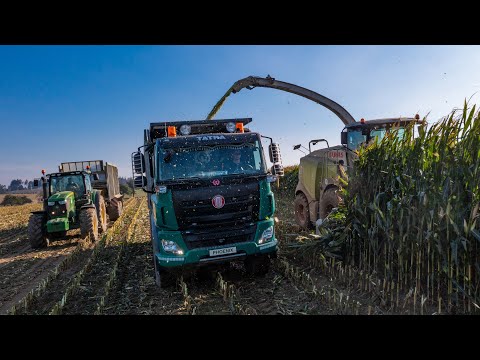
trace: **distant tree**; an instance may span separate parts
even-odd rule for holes
[[[24,188],[22,184],[23,184],[23,180],[19,179],[14,179],[16,180],[12,180],[9,187],[8,188],[9,191],[23,190]]]
[[[133,194],[133,190],[131,186],[132,185],[126,184],[120,184],[120,191],[122,194],[126,194],[131,195]]]
[[[29,181],[27,187],[30,191],[31,190],[34,188],[33,183],[34,185],[33,181]]]
[[[0,194],[4,194],[7,193],[7,189],[8,190],[6,186],[1,184],[0,185]]]
[[[25,187],[29,186],[28,185],[28,179],[26,179],[24,183]]]

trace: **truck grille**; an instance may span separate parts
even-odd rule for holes
[[[204,247],[219,246],[236,243],[253,241],[256,228],[256,223],[259,219],[260,193],[258,181],[246,181],[239,183],[228,183],[224,182],[221,186],[207,186],[185,189],[172,190],[172,197],[178,226],[189,249]],[[217,196],[223,196],[225,201],[223,207],[217,208],[213,206],[212,199]]]
[[[212,247],[228,245],[241,243],[254,241],[254,237],[256,230],[256,224],[250,224],[241,228],[231,229],[230,231],[216,232],[203,232],[201,233],[197,232],[193,233],[189,231],[182,232],[183,238],[189,250],[207,247]]]
[[[181,229],[210,230],[218,231],[224,229],[232,229],[258,220],[259,202],[258,196],[254,194],[249,195],[225,197],[225,205],[220,210],[213,207],[211,199],[186,201],[181,202],[182,214],[179,220],[179,225]]]

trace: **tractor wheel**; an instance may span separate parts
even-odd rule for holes
[[[245,260],[244,264],[247,274],[255,276],[263,276],[267,274],[270,268],[270,261],[269,257],[265,255],[260,255],[262,256],[254,257],[249,257]]]
[[[96,242],[98,239],[98,220],[96,210],[93,208],[87,208],[80,211],[80,228],[81,236],[84,240],[89,235],[91,242]]]
[[[321,220],[325,219],[332,210],[334,208],[338,207],[339,203],[340,203],[341,199],[337,192],[339,190],[336,188],[331,188],[327,190],[326,190],[322,197],[320,201],[319,208],[319,216]]]
[[[107,215],[105,202],[103,196],[99,193],[96,197],[95,204],[99,226],[99,233],[104,233],[107,229]]]
[[[30,217],[28,227],[28,235],[30,244],[33,249],[43,248],[48,246],[49,242],[46,236],[46,231],[45,227],[46,221],[46,214],[32,214]]]
[[[111,221],[114,221],[118,219],[121,215],[123,211],[123,202],[115,198],[113,199],[112,199],[110,207],[110,212],[109,216]]]
[[[309,206],[308,201],[306,197],[303,193],[298,193],[294,201],[295,219],[296,223],[302,228],[307,230],[312,228],[310,217]]]

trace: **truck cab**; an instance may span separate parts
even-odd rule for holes
[[[284,174],[278,144],[271,142],[269,149],[270,159],[274,164],[271,169],[267,169],[261,135],[244,128],[252,119],[242,119],[210,120],[152,123],[144,133],[145,143],[142,150],[132,154],[135,184],[148,193],[152,242],[153,246],[156,282],[160,286],[166,285],[173,272],[205,265],[239,260],[245,262],[246,271],[256,274],[267,273],[271,257],[276,257],[277,247],[274,226],[275,200],[269,184]]]

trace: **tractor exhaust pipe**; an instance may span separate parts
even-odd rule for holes
[[[45,176],[44,176],[40,179],[42,179],[43,197],[43,208],[45,212],[48,210],[48,197],[47,186],[48,184]]]

